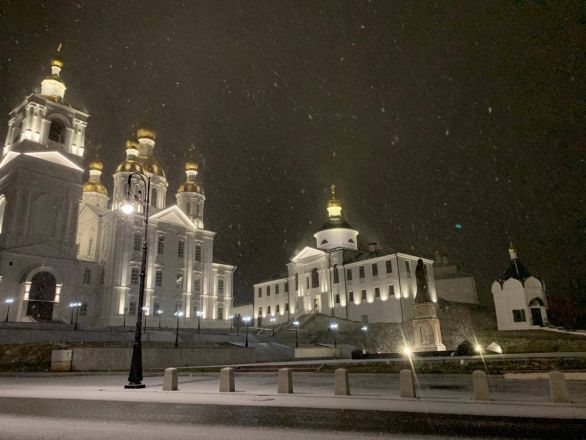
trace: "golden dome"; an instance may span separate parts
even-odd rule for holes
[[[83,186],[83,192],[94,192],[102,194],[107,195],[107,190],[101,183],[97,182],[87,181]]]
[[[198,163],[194,161],[189,161],[185,163],[185,170],[188,171],[198,171]]]
[[[179,193],[188,192],[192,192],[202,194],[204,193],[203,189],[200,185],[195,182],[191,181],[187,181],[182,184],[179,187],[177,192]]]
[[[341,208],[342,206],[340,200],[336,199],[335,194],[335,186],[333,183],[331,186],[331,195],[327,205],[328,208]]]
[[[127,159],[127,160],[120,164],[116,169],[115,173],[122,172],[128,172],[133,173],[131,172],[143,173],[144,171],[142,166],[138,161]]]
[[[102,171],[103,169],[103,164],[99,161],[94,161],[89,164],[89,169],[91,170],[95,170]]]
[[[62,58],[58,55],[51,59],[51,66],[60,67],[58,68],[63,68],[64,64]]]
[[[144,170],[144,172],[149,173],[166,178],[165,173],[158,162],[154,157],[150,156],[139,156],[138,159]]]
[[[140,145],[138,141],[130,139],[126,141],[126,149],[134,149],[138,150]]]
[[[139,139],[144,138],[148,138],[154,140],[156,140],[156,132],[153,130],[149,128],[139,128],[137,131],[137,138]]]

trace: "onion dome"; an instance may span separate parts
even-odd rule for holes
[[[138,156],[138,160],[142,166],[145,172],[165,178],[166,176],[164,171],[157,160],[151,156]]]
[[[142,127],[144,128],[139,128],[137,131],[137,139],[146,138],[153,140],[156,140],[156,132],[152,129]]]
[[[185,182],[180,185],[178,189],[177,193],[191,192],[194,193],[203,194],[204,192],[202,187],[196,182],[196,178],[198,170],[198,163],[194,161],[190,161],[185,164],[186,179]]]
[[[127,160],[120,164],[116,169],[115,173],[122,172],[134,172],[141,173],[141,175],[144,171],[142,166],[138,161],[130,159],[127,159]]]
[[[340,200],[338,200],[335,196],[335,186],[333,183],[331,186],[331,195],[329,200],[328,201],[327,205],[328,211],[332,208],[338,208],[340,211],[342,207]]]
[[[94,161],[89,164],[89,170],[90,176],[88,181],[84,184],[82,188],[84,193],[96,193],[103,194],[107,196],[108,194],[107,190],[101,182],[100,178],[103,168],[103,164],[99,161]]]
[[[133,149],[138,151],[140,145],[138,142],[138,141],[130,139],[132,140],[126,140],[126,150],[131,150]]]
[[[63,59],[58,55],[51,59],[51,66],[53,67],[57,67],[61,69],[63,68],[64,64]]]

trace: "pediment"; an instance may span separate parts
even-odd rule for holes
[[[165,209],[151,216],[150,216],[149,220],[155,222],[161,222],[175,225],[183,227],[191,230],[195,230],[196,228],[195,224],[185,214],[177,205],[173,205]]]
[[[290,260],[293,262],[297,262],[308,258],[315,257],[324,256],[325,252],[308,246],[307,246],[298,253]]]

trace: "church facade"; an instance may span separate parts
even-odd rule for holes
[[[71,321],[70,303],[80,303],[81,323],[87,326],[108,326],[130,324],[137,311],[139,278],[144,228],[143,215],[139,212],[128,216],[119,209],[127,199],[129,175],[137,172],[151,181],[148,236],[149,245],[144,309],[148,326],[175,326],[175,312],[182,312],[185,327],[195,327],[200,317],[209,327],[226,327],[232,311],[234,266],[216,261],[212,252],[215,233],[204,228],[205,193],[197,180],[198,165],[194,160],[184,164],[185,180],[176,190],[176,204],[167,206],[168,184],[165,173],[155,156],[156,134],[151,128],[138,129],[136,138],[126,141],[125,158],[113,174],[113,191],[111,199],[101,180],[103,164],[97,160],[89,164],[89,175],[84,184],[84,157],[85,131],[89,115],[71,106],[65,99],[66,86],[61,77],[63,62],[58,55],[51,62],[51,74],[43,80],[40,93],[31,93],[11,113],[0,166],[0,296],[13,302],[9,317],[10,321]]]
[[[280,276],[254,284],[254,302],[253,311],[256,325],[270,325],[271,317],[277,323],[291,320],[303,314],[318,313],[361,322],[403,322],[412,318],[413,302],[417,292],[415,269],[419,259],[425,264],[428,275],[429,294],[432,301],[436,303],[437,297],[433,272],[433,260],[390,249],[379,249],[375,243],[369,244],[368,252],[359,251],[357,245],[358,231],[345,221],[342,215],[342,204],[335,196],[335,187],[332,186],[331,197],[327,204],[328,220],[314,235],[317,247],[306,247],[293,257],[287,265],[287,272]]]

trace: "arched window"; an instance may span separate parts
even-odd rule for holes
[[[62,122],[58,120],[52,120],[49,131],[49,140],[60,143],[64,143],[65,133],[65,128]]]
[[[186,211],[187,215],[191,215],[191,204],[188,200],[188,202],[186,202]]]

